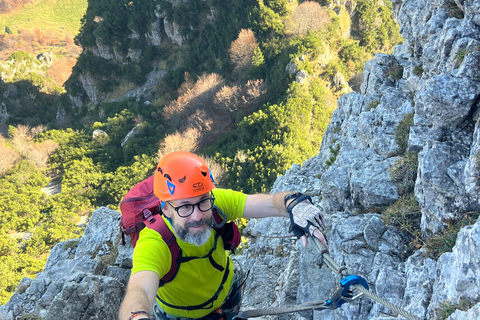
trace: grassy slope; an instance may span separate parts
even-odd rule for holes
[[[80,26],[80,21],[85,13],[88,4],[88,0],[41,0],[27,5],[13,13],[0,15],[0,33],[5,33],[5,27],[8,26],[14,33],[22,29],[32,30],[37,28],[43,31],[49,30],[56,33],[69,34],[74,36],[78,33]]]

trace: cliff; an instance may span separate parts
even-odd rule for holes
[[[365,277],[378,295],[422,318],[439,320],[446,305],[457,310],[448,319],[475,319],[480,317],[480,221],[460,229],[452,251],[442,254],[437,258],[427,254],[425,248],[412,251],[405,239],[409,229],[385,224],[378,209],[401,203],[410,195],[419,204],[419,239],[428,239],[447,232],[448,224],[480,211],[480,0],[395,0],[393,5],[405,42],[397,47],[392,55],[379,54],[365,65],[365,77],[360,91],[341,96],[323,140],[319,154],[301,165],[294,165],[285,175],[278,178],[272,191],[297,190],[311,194],[315,202],[323,211],[328,222],[329,252],[336,262],[347,267],[351,273]],[[118,223],[119,213],[101,207],[93,215],[82,238],[58,244],[51,253],[44,271],[34,279],[24,279],[9,302],[0,308],[0,319],[25,319],[24,314],[36,315],[48,319],[115,319],[131,266],[131,248],[119,246]],[[335,275],[325,266],[317,267],[317,254],[311,244],[305,249],[292,238],[268,238],[288,235],[288,219],[271,218],[250,222],[246,230],[253,237],[240,259],[249,271],[243,309],[293,305],[308,301],[326,299],[334,287]],[[263,319],[392,319],[391,311],[363,297],[334,311],[268,316]]]

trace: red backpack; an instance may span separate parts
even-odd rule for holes
[[[167,244],[170,250],[172,257],[172,263],[170,271],[160,280],[165,283],[172,281],[180,266],[180,262],[181,252],[175,237],[161,216],[160,201],[153,192],[154,175],[139,183],[129,190],[120,203],[120,209],[122,217],[119,223],[120,231],[122,235],[121,245],[125,245],[125,235],[130,235],[132,246],[135,247],[140,232],[145,226],[160,233],[163,239]],[[216,223],[215,230],[223,240],[225,249],[233,252],[238,247],[241,238],[237,225],[232,221],[226,223],[226,216],[217,206],[212,210]]]

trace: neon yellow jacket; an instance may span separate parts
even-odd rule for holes
[[[181,263],[176,277],[170,282],[159,288],[157,294],[157,300],[164,311],[172,315],[179,317],[197,318],[207,315],[222,305],[227,296],[233,281],[233,264],[223,245],[223,241],[219,236],[216,249],[212,254],[213,260],[224,268],[228,265],[229,272],[223,289],[215,301],[202,309],[192,310],[184,310],[180,307],[197,306],[212,298],[219,288],[226,271],[221,271],[213,267],[209,258],[197,259]],[[141,271],[155,271],[161,279],[170,269],[172,258],[168,247],[159,233],[145,227],[141,232],[134,251],[132,274]],[[232,220],[243,217],[246,195],[232,190],[214,189],[215,203],[227,216],[228,220]],[[185,242],[177,238],[177,242],[182,252],[182,257],[204,257],[214,246],[216,232],[212,230],[212,234],[206,244],[200,247]],[[176,307],[170,307],[161,302],[158,297],[165,302]],[[168,227],[174,232],[169,221],[165,219]]]

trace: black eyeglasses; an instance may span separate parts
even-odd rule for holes
[[[205,212],[213,208],[215,197],[210,197],[212,198],[206,198],[195,204],[186,204],[176,207],[175,207],[167,201],[166,203],[175,210],[180,217],[185,218],[191,215],[193,215],[192,214],[196,205],[201,212]]]

